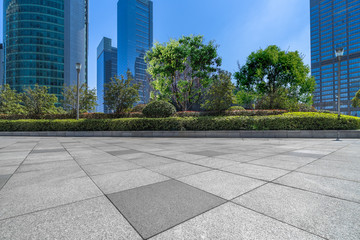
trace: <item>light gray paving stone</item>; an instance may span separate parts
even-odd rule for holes
[[[149,167],[162,165],[167,164],[178,163],[178,161],[167,158],[155,156],[147,156],[149,157],[144,157],[127,160],[130,161],[132,163],[145,167]]]
[[[311,164],[306,166],[305,166],[297,170],[297,172],[300,172],[312,174],[328,177],[333,177],[347,180],[360,182],[360,171],[357,169],[352,169],[329,165],[321,165]]]
[[[294,152],[288,152],[283,154],[289,156],[305,157],[309,157],[319,159],[317,158],[322,158],[322,157],[326,156],[326,154],[310,153],[306,152],[292,151]]]
[[[302,173],[294,172],[275,181],[276,183],[280,183],[285,185],[294,187],[315,192],[348,200],[353,201],[360,203],[360,182],[355,182],[344,180],[313,175],[306,174]]]
[[[294,170],[303,166],[307,164],[307,163],[298,162],[292,161],[288,161],[272,159],[266,159],[267,158],[263,159],[255,160],[248,163],[252,164],[266,166],[276,168],[287,170]]]
[[[238,174],[255,178],[268,181],[271,181],[275,179],[288,173],[289,171],[285,170],[272,168],[263,166],[258,166],[256,165],[239,163],[239,164],[229,166],[221,169],[222,170]]]
[[[136,150],[132,150],[128,149],[129,150],[120,150],[112,151],[108,151],[109,154],[116,156],[127,155],[131,154],[140,153],[140,152]]]
[[[237,154],[230,154],[219,156],[217,157],[219,158],[233,161],[240,162],[247,162],[252,160],[259,159],[259,157],[246,155],[239,153],[235,153]]]
[[[359,159],[352,161],[340,160],[336,160],[320,159],[322,160],[318,160],[312,163],[312,165],[320,165],[333,167],[340,168],[346,168],[360,171],[360,159]],[[354,159],[354,156],[353,157]]]
[[[167,181],[138,188],[114,194],[108,195],[109,198],[120,211],[144,238],[148,238],[202,213],[225,202],[224,200],[177,181],[173,180]]]
[[[176,163],[163,165],[154,167],[150,167],[149,169],[153,171],[169,177],[172,178],[179,178],[190,175],[210,170],[209,168],[183,162],[179,162],[181,163]]]
[[[126,171],[106,174],[94,176],[91,177],[103,192],[107,194],[118,192],[147,185],[168,180],[169,178],[149,170],[141,168],[143,169],[137,169]]]
[[[35,148],[32,152],[32,154],[45,153],[62,153],[67,151],[65,149],[61,147],[61,148]]]
[[[360,239],[359,225],[360,219],[360,204],[337,199],[283,186],[272,184],[268,184],[234,200],[241,205],[297,227],[321,236],[327,239],[351,240]]]
[[[194,164],[203,166],[212,168],[216,168],[216,169],[225,167],[227,166],[236,164],[237,162],[229,160],[218,158],[205,158],[192,162]]]
[[[215,157],[223,155],[224,155],[228,154],[225,152],[225,153],[223,152],[211,150],[206,150],[204,151],[199,151],[193,152],[189,152],[189,154],[193,154],[207,157]]]
[[[264,184],[265,182],[241,176],[216,170],[210,171],[193,175],[186,177],[181,178],[178,180],[198,188],[228,200],[230,200],[255,188],[260,186]]]
[[[48,208],[103,195],[101,192],[79,167],[67,167],[67,168],[63,168],[24,173],[14,174],[0,192],[0,208],[1,210],[0,219],[12,217]]]
[[[77,168],[78,167],[77,163],[73,160],[66,160],[62,161],[53,161],[41,163],[33,163],[28,164],[27,165],[28,161],[25,161],[24,164],[21,165],[17,171],[17,173],[20,173],[34,171],[48,170],[61,168],[64,167],[73,167]]]
[[[228,240],[232,239],[253,240],[263,239],[270,240],[301,240],[305,239],[310,240],[316,240],[321,238],[298,229],[265,216],[231,203],[227,203],[225,204],[194,218],[150,239],[153,240],[196,240],[200,239],[213,240]]]
[[[18,167],[20,165],[6,166],[1,166],[0,164],[0,175],[10,175],[14,173]]]
[[[82,167],[88,174],[92,176],[105,174],[118,172],[131,170],[134,169],[141,168],[141,166],[135,164],[127,161],[118,159],[117,161],[105,163],[88,165],[83,165]]]
[[[91,240],[107,239],[122,240],[141,240],[141,238],[110,202],[104,197],[101,197],[93,199],[74,203],[38,212],[0,221],[0,227],[1,239],[5,240],[24,239],[34,240],[43,239],[68,239]]]
[[[0,175],[0,191],[2,188],[6,183],[11,176],[12,175]]]

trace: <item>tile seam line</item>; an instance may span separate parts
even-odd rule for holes
[[[140,233],[138,231],[132,224],[118,209],[115,205],[102,190],[88,174],[82,167],[68,150],[60,143],[61,145],[68,153],[73,159],[76,163],[86,175],[93,183],[103,195],[116,210],[118,210],[119,214],[123,217],[135,232],[139,235],[141,239],[144,239]]]
[[[19,169],[23,164],[31,153],[32,153],[35,148],[39,143],[39,141],[38,141],[27,155],[21,163],[20,163],[16,169],[6,181],[0,189],[0,193],[1,191],[9,181]]]

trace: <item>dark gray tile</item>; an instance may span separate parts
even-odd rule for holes
[[[12,176],[10,175],[0,175],[0,191],[10,177]]]
[[[117,156],[131,154],[140,153],[139,151],[135,150],[122,150],[118,151],[108,151],[107,153],[111,154],[112,155]]]
[[[202,156],[211,157],[215,157],[223,155],[225,155],[228,153],[224,153],[215,151],[201,151],[197,152],[190,152],[190,154],[193,154]]]
[[[155,235],[176,225],[224,203],[225,201],[220,198],[199,190],[183,183],[173,180],[167,181],[134,189],[113,194],[108,195],[109,198],[119,210],[144,238],[148,238]]]

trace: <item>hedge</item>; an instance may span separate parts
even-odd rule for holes
[[[360,129],[360,118],[348,116],[342,116],[340,122],[337,118],[337,115],[333,114],[315,113],[287,113],[282,115],[266,116],[254,116],[256,117],[242,116],[212,117],[193,117],[181,118],[177,117],[153,119],[149,118],[134,118],[112,119],[82,119],[78,121],[74,120],[0,120],[0,131],[151,131],[175,131],[194,130],[198,131],[219,130],[338,130],[353,130]]]

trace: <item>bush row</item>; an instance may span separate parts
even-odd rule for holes
[[[134,118],[112,119],[82,119],[78,121],[72,120],[0,120],[0,131],[146,131],[150,130],[157,131],[175,131],[194,130],[198,131],[215,130],[335,130],[339,129],[344,130],[351,130],[360,129],[360,118],[345,116],[341,117],[340,122],[335,114],[307,113],[285,113],[287,114],[272,116],[254,116],[256,117],[242,116],[212,117],[196,117],[178,118],[178,117],[154,119],[150,118]]]
[[[284,110],[234,110],[230,111],[220,112],[194,112],[190,111],[184,112],[178,112],[173,115],[175,117],[190,117],[213,116],[258,116],[279,115],[287,112]],[[76,117],[72,114],[56,114],[34,115],[12,115],[0,114],[0,120],[9,120],[32,119],[49,119],[53,120],[58,119],[73,119]],[[125,113],[117,114],[93,113],[88,113],[80,114],[80,118],[85,119],[107,119],[130,118],[142,118],[145,116],[140,112],[129,112]]]

